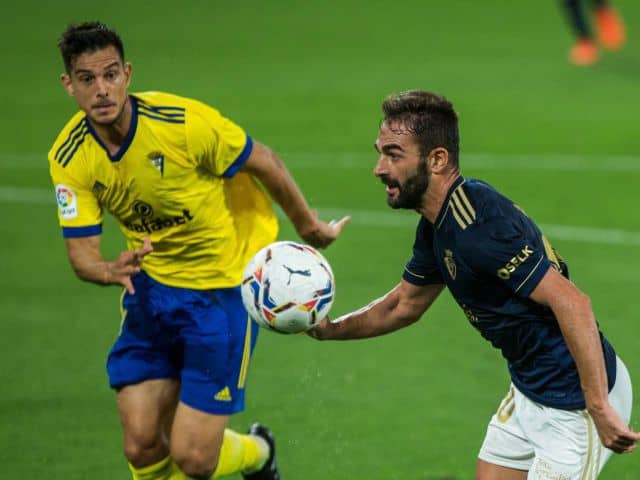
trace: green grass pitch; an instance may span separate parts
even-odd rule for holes
[[[615,1],[627,20],[630,41],[621,53],[605,53],[601,63],[587,70],[570,66],[565,59],[572,38],[556,2],[371,0],[246,2],[194,1],[186,2],[35,2],[27,0],[4,7],[0,42],[3,46],[0,131],[0,317],[0,478],[26,478],[111,480],[128,478],[113,394],[107,387],[104,360],[119,325],[118,291],[78,282],[67,264],[47,169],[46,151],[75,106],[58,83],[62,68],[56,46],[57,36],[67,22],[99,18],[116,27],[124,38],[127,58],[134,66],[132,91],[165,90],[208,101],[282,155],[312,203],[327,220],[348,213],[354,218],[338,242],[325,252],[337,276],[337,296],[332,315],[343,314],[387,292],[397,281],[408,258],[417,217],[387,209],[381,184],[372,176],[380,102],[386,94],[412,88],[432,89],[451,98],[460,114],[463,173],[485,179],[517,201],[536,220],[570,265],[575,283],[591,296],[601,327],[621,355],[640,389],[640,216],[637,211],[640,176],[640,137],[638,129],[640,59],[639,4],[632,0]],[[279,336],[262,331],[249,376],[247,411],[232,419],[232,427],[242,430],[258,418],[276,431],[283,477],[290,480],[470,480],[485,426],[506,391],[508,380],[504,361],[470,326],[447,292],[421,321],[404,331],[378,339],[341,343],[317,343],[303,336]],[[640,479],[640,453],[613,457],[600,478],[606,480]],[[105,223],[104,252],[113,256],[125,245],[113,221]],[[640,431],[640,405],[637,393],[631,425]],[[289,225],[283,223],[281,238],[297,239]]]

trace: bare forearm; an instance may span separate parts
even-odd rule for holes
[[[294,226],[299,236],[307,243],[316,248],[325,248],[337,239],[350,217],[346,216],[339,220],[326,223],[318,218],[317,214],[311,211],[300,189],[283,163],[271,149],[255,141],[252,152],[242,168],[246,172],[258,179],[267,190],[272,198],[280,205]]]
[[[77,276],[84,281],[104,286],[112,284],[109,263],[105,260],[99,262],[84,264],[80,267],[73,265],[74,270]]]
[[[580,384],[584,394],[587,408],[594,409],[606,407],[608,403],[607,377],[599,332],[591,306],[590,299],[572,283],[553,268],[549,268],[542,280],[530,295],[531,299],[552,309],[560,327],[565,341],[576,364],[580,379]]]
[[[131,277],[141,271],[141,265],[144,257],[154,250],[149,237],[144,238],[142,246],[138,249],[121,252],[116,260],[108,261],[103,258],[100,252],[100,236],[66,239],[67,252],[71,264],[78,277],[86,281],[100,285],[123,285],[132,296],[135,292]]]
[[[430,306],[443,289],[443,285],[430,285],[423,287],[415,287],[403,281],[386,295],[374,301],[362,308],[339,318],[332,322],[325,320],[309,334],[315,338],[341,340],[373,337],[389,333],[407,326],[417,321]]]
[[[586,405],[589,410],[600,409],[608,403],[607,377],[600,337],[589,299],[582,294],[575,302],[566,305],[554,312],[562,330],[563,335],[577,367],[583,392],[585,397]]]
[[[629,429],[620,416],[623,411],[617,411],[608,401],[607,376],[600,336],[589,298],[575,287],[572,283],[553,268],[549,268],[542,280],[530,295],[533,301],[551,307],[561,329],[563,336],[577,367],[580,379],[580,385],[585,397],[586,406],[596,427],[601,441],[604,446],[618,453],[630,452],[636,448],[636,444],[640,439],[640,435]]]
[[[82,280],[100,285],[106,285],[110,284],[110,271],[109,262],[102,257],[99,251],[92,249],[83,250],[77,249],[73,249],[69,251],[70,264],[77,276]]]
[[[301,191],[285,167],[282,161],[269,149],[267,155],[270,155],[273,169],[266,174],[262,174],[258,177],[274,200],[279,204],[293,224],[300,235],[303,236],[308,232],[306,230],[313,228],[315,223],[314,217]]]
[[[394,310],[398,305],[397,299],[393,299],[392,292],[386,296],[375,300],[366,306],[358,310],[342,316],[333,321],[332,335],[331,339],[342,340],[374,337],[395,331],[411,322],[400,317]]]

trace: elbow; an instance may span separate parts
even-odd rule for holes
[[[591,298],[587,295],[584,293],[580,292],[580,294],[578,298],[578,303],[581,308],[582,309],[586,311],[591,311],[592,309],[592,305]]]
[[[397,328],[404,328],[409,326],[417,322],[421,317],[421,315],[415,311],[407,310],[408,311],[399,312],[397,323]]]
[[[80,266],[73,262],[69,262],[72,270],[77,278],[81,280],[86,281],[86,279],[83,270]]]
[[[86,282],[91,280],[88,269],[81,262],[75,261],[70,256],[69,263],[71,268],[77,278],[81,280]]]
[[[591,300],[589,296],[581,292],[577,292],[577,294],[573,295],[566,299],[554,308],[552,308],[557,317],[559,314],[563,316],[570,316],[574,315],[578,318],[593,318],[593,313]]]

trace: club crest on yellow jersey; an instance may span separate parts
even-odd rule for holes
[[[164,156],[162,152],[157,151],[153,151],[147,155],[147,157],[155,168],[160,172],[162,177],[164,173]]]

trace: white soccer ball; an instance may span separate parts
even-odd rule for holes
[[[250,316],[261,326],[280,333],[298,333],[308,330],[327,315],[333,303],[335,291],[334,275],[328,261],[316,250],[310,246],[289,241],[280,241],[268,245],[255,254],[245,269],[241,286],[242,300]]]

